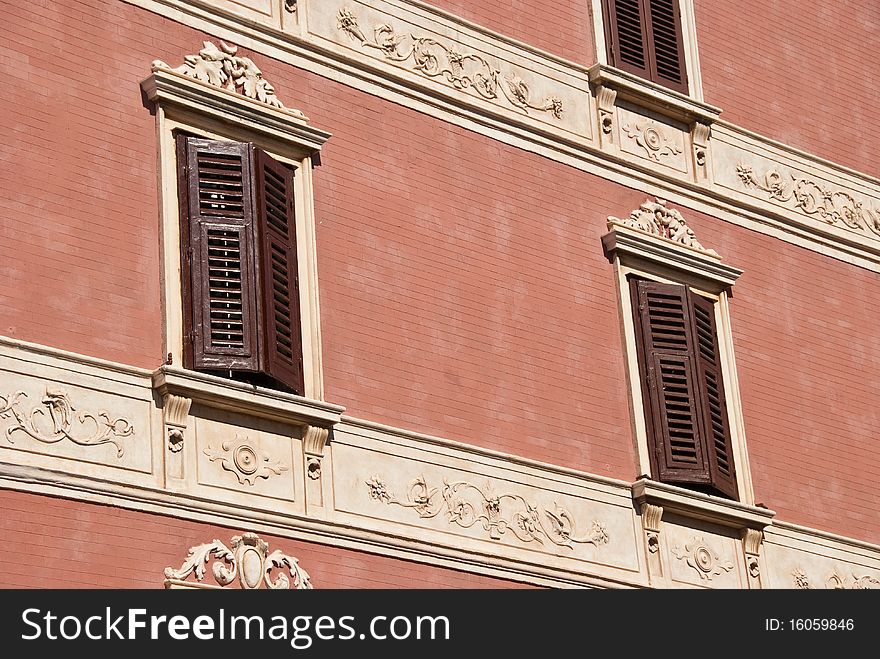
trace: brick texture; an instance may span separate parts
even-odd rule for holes
[[[0,491],[0,588],[163,588],[165,567],[180,568],[190,547],[218,539],[225,543],[249,529],[220,527],[177,518],[8,490]],[[500,588],[523,587],[520,583],[434,566],[260,533],[272,551],[279,549],[299,559],[316,588]]]
[[[252,57],[288,105],[303,109],[316,126],[333,132],[314,177],[326,398],[356,416],[628,481],[636,476],[615,280],[599,244],[606,215],[625,215],[647,196],[258,55]],[[155,57],[175,64],[211,37],[116,0],[66,1],[7,8],[0,69],[15,81],[0,100],[9,136],[0,147],[3,225],[0,246],[0,333],[139,366],[156,367],[162,359],[155,127],[137,86]],[[785,519],[877,542],[880,532],[870,520],[878,498],[865,486],[880,470],[870,442],[880,419],[868,396],[880,386],[880,353],[871,304],[880,294],[878,275],[696,213],[688,213],[701,240],[747,271],[736,287],[732,313],[752,469],[757,496]]]
[[[880,457],[874,446],[880,421],[876,397],[880,382],[880,335],[876,330],[876,300],[880,294],[880,275],[716,220],[688,210],[686,216],[702,243],[714,247],[728,262],[744,269],[729,304],[751,469],[756,499],[779,513],[776,518],[879,543],[880,527],[877,523],[880,495],[872,485],[880,475]]]
[[[546,0],[429,0],[428,4],[466,19],[478,25],[579,64],[590,65],[596,61],[593,43],[592,9],[590,0],[562,0],[550,2]]]
[[[870,135],[877,114],[877,85],[880,78],[880,59],[873,55],[880,50],[880,4],[872,0],[847,0],[830,3],[806,3],[795,0],[720,2],[713,0],[694,0],[702,76],[706,102],[722,107],[724,119],[774,139],[876,177],[880,171],[880,156]]]

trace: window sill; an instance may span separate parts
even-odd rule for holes
[[[691,519],[695,519],[739,529],[752,529],[761,531],[770,524],[776,513],[766,508],[753,506],[659,482],[646,478],[641,478],[631,485],[632,497],[638,511],[642,510],[645,504],[662,507],[664,514],[671,513]]]
[[[307,425],[328,428],[339,423],[344,407],[202,373],[163,365],[152,374],[152,388],[162,397],[169,395],[178,396],[206,406],[303,426]]]
[[[710,125],[720,117],[721,109],[693,99],[688,96],[643,79],[625,71],[604,64],[598,63],[588,69],[589,82],[598,88],[604,88],[615,91],[617,99],[628,101],[637,106],[657,113],[670,119],[690,125],[697,123]]]

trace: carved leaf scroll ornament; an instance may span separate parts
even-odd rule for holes
[[[522,78],[514,74],[506,74],[492,65],[483,56],[470,52],[462,52],[454,46],[446,45],[432,38],[398,34],[390,24],[379,24],[374,26],[372,40],[366,36],[359,25],[357,16],[348,8],[341,8],[337,15],[337,27],[364,48],[378,50],[385,59],[398,63],[410,63],[413,70],[427,77],[440,77],[457,90],[472,90],[484,99],[491,100],[505,99],[513,106],[528,114],[529,109],[551,113],[554,118],[561,119],[564,111],[562,99],[552,96],[548,96],[537,102],[533,100],[530,88]]]
[[[557,504],[554,510],[540,508],[516,493],[495,494],[489,484],[481,488],[465,481],[450,482],[444,479],[443,489],[429,487],[424,477],[418,477],[410,482],[405,500],[397,499],[390,491],[385,481],[380,476],[374,476],[366,482],[370,497],[385,504],[411,508],[423,519],[430,519],[444,513],[450,523],[466,529],[478,524],[488,533],[491,539],[498,540],[509,531],[522,542],[536,542],[543,545],[546,541],[557,546],[572,548],[576,544],[591,544],[598,547],[609,542],[609,536],[604,526],[598,521],[593,521],[590,531],[586,535],[578,536],[575,530],[575,520],[571,513]]]
[[[721,562],[720,556],[699,536],[695,536],[685,544],[684,552],[678,547],[673,547],[672,552],[678,560],[685,560],[688,566],[694,569],[698,574],[700,578],[710,581],[715,577],[732,570],[735,565],[731,562]]]
[[[60,390],[47,388],[40,405],[28,410],[22,408],[22,402],[28,395],[22,391],[17,391],[5,397],[0,395],[0,419],[13,418],[14,423],[5,429],[9,443],[14,443],[13,434],[20,431],[34,439],[46,444],[52,444],[67,440],[80,446],[97,446],[105,444],[111,444],[116,447],[118,459],[124,455],[124,449],[118,440],[133,435],[134,428],[130,420],[120,417],[113,419],[106,411],[96,412],[82,411],[77,414],[68,394]]]
[[[638,146],[644,150],[649,158],[657,162],[664,156],[674,156],[682,153],[682,148],[673,142],[665,130],[658,124],[649,120],[640,120],[633,123],[624,124],[622,127],[628,137],[634,140]]]
[[[736,168],[736,174],[746,189],[755,188],[768,194],[768,199],[784,204],[793,204],[794,208],[807,215],[816,215],[829,225],[843,225],[849,229],[874,237],[880,236],[880,208],[874,209],[868,208],[845,191],[830,189],[806,177],[799,177],[789,173],[785,175],[775,169],[769,169],[760,177],[747,165],[739,163]]]
[[[243,438],[236,434],[235,440],[222,442],[219,450],[211,445],[207,445],[203,452],[211,462],[218,462],[223,469],[234,474],[241,485],[246,484],[253,486],[258,478],[268,479],[272,475],[279,475],[288,469],[287,465],[275,459],[252,444],[247,437]]]
[[[698,241],[693,231],[679,211],[675,209],[667,208],[665,200],[658,198],[654,201],[648,200],[641,204],[639,208],[631,212],[630,216],[622,219],[609,216],[608,221],[624,225],[715,256],[719,256],[716,251],[706,248]]]
[[[185,75],[201,82],[233,92],[237,92],[247,97],[276,108],[284,110],[305,121],[305,115],[298,110],[285,107],[276,94],[274,86],[263,77],[261,71],[250,58],[237,56],[238,47],[221,42],[219,48],[211,42],[205,41],[202,48],[197,55],[185,55],[183,65],[173,68],[161,60],[154,60],[151,67],[154,72],[161,69]]]
[[[298,563],[298,559],[285,554],[278,550],[268,553],[268,544],[253,533],[246,533],[241,536],[232,537],[229,547],[215,538],[212,542],[190,548],[185,561],[178,570],[168,567],[164,571],[166,579],[184,581],[193,573],[197,582],[202,582],[206,575],[206,566],[213,556],[216,560],[211,567],[212,576],[220,587],[226,587],[238,578],[241,589],[259,589],[264,585],[270,589],[313,589],[310,576]],[[273,580],[272,573],[273,568],[278,570],[277,576]],[[281,569],[288,569],[290,576]]]

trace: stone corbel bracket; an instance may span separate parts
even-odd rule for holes
[[[167,393],[163,395],[163,417],[167,456],[168,476],[179,479],[183,478],[183,461],[180,454],[184,446],[189,413],[193,401],[189,398]]]
[[[764,535],[762,530],[751,528],[742,529],[742,539],[749,587],[753,589],[759,589],[763,587],[761,563],[760,553]]]
[[[648,573],[649,581],[652,586],[656,586],[658,581],[663,579],[663,568],[660,550],[663,508],[655,504],[643,503],[640,511],[645,539],[645,546],[647,553]]]
[[[599,62],[588,69],[589,80],[596,98],[601,145],[606,150],[612,147],[618,123],[617,106],[621,101],[626,102],[646,118],[657,118],[684,125],[689,133],[694,162],[693,175],[697,182],[707,182],[710,178],[708,164],[711,126],[719,117],[721,109],[693,99],[685,95],[646,81],[634,75]]]

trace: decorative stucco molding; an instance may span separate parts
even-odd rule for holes
[[[736,174],[746,189],[755,188],[767,193],[767,199],[779,204],[791,207],[805,215],[816,216],[828,224],[847,228],[873,238],[880,237],[880,206],[871,209],[844,190],[828,187],[810,177],[799,176],[791,173],[784,174],[775,168],[769,168],[760,175],[755,174],[752,167],[739,162],[736,167]]]
[[[76,409],[66,392],[47,386],[40,405],[34,407],[28,411],[21,408],[22,400],[28,396],[24,391],[17,391],[7,396],[0,395],[0,419],[12,418],[14,422],[6,428],[6,435],[10,443],[14,443],[13,433],[22,432],[34,439],[45,444],[52,444],[67,440],[80,446],[95,446],[110,444],[116,447],[118,459],[124,456],[124,448],[119,440],[134,435],[134,428],[130,420],[122,417],[112,419],[106,411],[96,412],[82,411],[75,415]],[[37,420],[48,417],[50,424],[41,423]],[[91,430],[91,434],[76,434],[84,430]]]
[[[185,561],[179,569],[165,568],[166,587],[227,587],[237,579],[240,587],[247,590],[259,589],[264,586],[269,589],[313,589],[309,574],[299,566],[298,560],[277,550],[269,554],[269,544],[253,533],[246,533],[233,537],[229,547],[217,540],[190,548]],[[211,572],[218,585],[202,583],[206,575],[206,566],[213,555],[217,560],[213,563]],[[284,572],[279,572],[276,578],[272,579],[271,570],[287,567],[290,577]],[[186,581],[190,574],[194,574],[196,582]]]
[[[648,158],[659,163],[663,157],[675,156],[682,152],[682,148],[674,142],[672,138],[662,126],[656,122],[649,119],[638,119],[640,120],[624,123],[622,128],[626,136],[634,141],[640,148],[644,150]]]
[[[184,75],[213,86],[223,88],[231,92],[236,92],[265,104],[288,112],[304,120],[308,120],[301,111],[285,107],[277,96],[273,85],[263,78],[262,73],[252,60],[246,57],[237,56],[238,47],[221,41],[219,47],[206,40],[198,54],[184,56],[184,64],[173,68],[161,60],[154,60],[151,66],[153,72],[163,69]]]
[[[411,69],[429,78],[441,78],[457,90],[472,90],[484,99],[494,101],[504,98],[514,107],[527,114],[529,109],[549,113],[557,119],[561,119],[564,111],[562,99],[549,95],[539,102],[532,101],[530,88],[522,78],[512,73],[503,73],[482,56],[473,52],[463,52],[455,45],[448,45],[430,37],[400,34],[388,23],[374,25],[372,39],[365,36],[353,11],[345,6],[337,13],[337,29],[345,33],[364,48],[376,50],[387,60],[398,63],[411,65]]]
[[[869,575],[857,576],[853,571],[841,573],[836,569],[829,574],[825,580],[825,588],[830,589],[846,589],[859,590],[880,589],[880,580]],[[791,572],[793,588],[804,589],[812,589],[814,588],[805,572],[802,568],[798,567]]]
[[[693,231],[687,224],[681,213],[675,209],[667,208],[665,200],[659,198],[655,201],[647,200],[637,209],[632,211],[627,218],[621,219],[609,216],[607,221],[611,224],[621,224],[693,249],[698,250],[712,256],[718,256],[716,251],[704,247],[697,239]]]
[[[479,522],[492,540],[499,540],[509,529],[515,537],[523,542],[536,542],[543,545],[545,540],[555,545],[570,548],[575,544],[591,544],[597,547],[610,541],[604,525],[595,519],[588,534],[579,538],[576,534],[574,518],[570,512],[557,505],[554,511],[541,508],[529,502],[520,495],[510,493],[494,494],[490,483],[481,488],[465,481],[448,482],[445,478],[442,490],[429,487],[422,476],[410,481],[406,500],[397,499],[390,491],[385,480],[376,475],[365,481],[370,497],[387,505],[394,505],[414,509],[422,519],[436,518],[442,511],[447,515],[449,523],[468,529]]]
[[[714,578],[732,570],[735,566],[731,561],[723,561],[716,551],[709,546],[702,536],[695,536],[686,544],[683,552],[678,546],[672,547],[672,553],[677,559],[686,561],[687,565],[696,571],[701,580],[710,581]]]
[[[267,479],[273,475],[279,475],[288,470],[288,466],[260,450],[249,438],[236,435],[235,441],[222,441],[219,450],[208,444],[203,452],[211,462],[218,462],[223,469],[234,474],[241,484],[255,485],[256,480],[260,478]]]
[[[163,397],[163,407],[168,449],[171,453],[176,453],[182,450],[185,437],[189,411],[193,400],[186,398],[169,394]]]
[[[303,450],[306,461],[306,473],[309,479],[314,480],[320,479],[321,475],[322,463],[324,451],[330,435],[329,429],[311,425],[305,429],[303,436]]]

